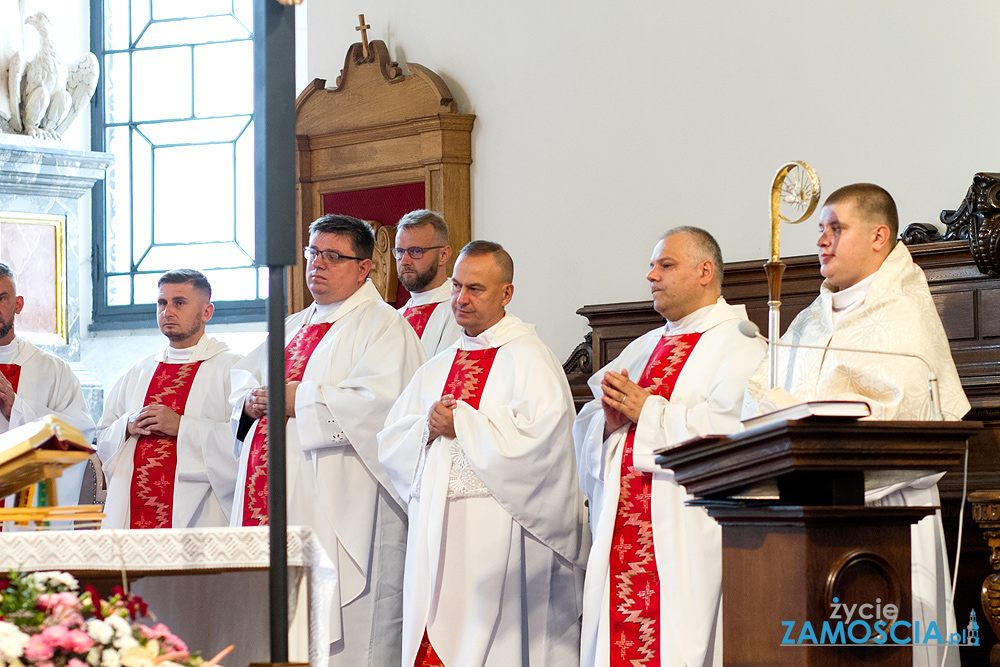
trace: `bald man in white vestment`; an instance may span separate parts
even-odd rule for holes
[[[109,488],[102,527],[119,529],[219,527],[228,525],[236,478],[236,461],[232,454],[234,435],[230,422],[229,396],[231,367],[242,357],[225,344],[205,334],[205,326],[214,312],[209,281],[200,271],[181,269],[166,272],[158,281],[157,322],[169,345],[165,349],[139,361],[120,378],[106,397],[104,411],[98,431],[98,449]]]
[[[530,665],[577,665],[579,661],[580,599],[588,539],[583,501],[577,487],[571,435],[573,404],[566,377],[557,359],[538,337],[533,327],[504,311],[513,293],[513,262],[500,245],[476,240],[461,250],[454,270],[452,308],[463,333],[458,342],[423,365],[392,409],[380,438],[380,458],[408,507],[409,518],[404,595],[402,667],[445,665],[449,667],[518,667]]]
[[[722,565],[721,527],[701,508],[684,505],[691,496],[674,479],[673,472],[655,465],[653,450],[674,446],[693,437],[739,431],[744,384],[766,352],[762,343],[739,334],[738,326],[747,319],[744,306],[731,306],[721,297],[722,257],[716,240],[701,228],[679,227],[668,231],[654,247],[648,275],[655,310],[666,319],[666,324],[636,339],[615,359],[589,380],[595,398],[582,409],[573,426],[581,486],[589,500],[593,545],[587,567],[581,664],[587,667],[617,665],[693,666],[722,665],[721,599]]]
[[[375,238],[368,224],[350,216],[326,215],[311,223],[305,280],[314,300],[308,308],[285,319],[286,431],[289,525],[310,525],[336,566],[338,579],[331,622],[330,666],[394,665],[399,663],[402,614],[402,579],[406,533],[406,513],[378,460],[376,435],[392,405],[425,357],[418,337],[400,314],[383,300],[369,279]],[[254,526],[268,523],[267,470],[267,356],[264,344],[234,367],[231,402],[238,433],[239,476],[233,511],[233,525]]]
[[[897,243],[898,217],[894,200],[883,188],[870,184],[854,184],[837,190],[827,199],[820,215],[819,260],[824,281],[819,297],[795,318],[780,341],[790,344],[843,347],[863,350],[911,353],[923,357],[931,367],[915,359],[850,352],[778,348],[778,386],[768,394],[767,363],[761,365],[748,384],[743,417],[805,401],[831,399],[868,401],[875,420],[932,420],[932,407],[928,386],[928,372],[932,369],[939,379],[942,412],[946,419],[960,419],[970,408],[951,356],[949,343],[923,273],[902,243]],[[955,630],[954,612],[948,602],[951,586],[941,518],[938,512],[923,519],[911,529],[913,617],[925,629],[935,621],[943,638]],[[869,505],[938,506],[940,502],[936,484],[940,474],[865,493]],[[935,646],[914,646],[914,665],[940,665],[942,650]],[[948,665],[959,665],[958,649],[953,646],[948,652]]]
[[[95,424],[85,403],[80,383],[67,362],[37,347],[29,341],[15,333],[15,323],[24,306],[24,298],[18,294],[15,275],[7,264],[0,262],[0,434],[9,430],[51,414],[81,431],[86,441],[91,442],[95,434]],[[67,468],[57,480],[57,494],[60,505],[78,505],[86,462]],[[14,506],[17,497],[13,494],[3,501],[9,506]],[[20,527],[7,521],[3,530],[16,530]]]
[[[401,218],[396,227],[395,246],[392,251],[395,258],[399,280],[410,293],[410,298],[400,311],[420,337],[428,359],[451,346],[459,337],[461,330],[452,313],[450,303],[452,284],[446,273],[447,263],[452,253],[447,225],[441,215],[432,211],[422,209],[412,211]]]

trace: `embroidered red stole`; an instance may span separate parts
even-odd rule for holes
[[[443,389],[442,396],[451,394],[456,400],[463,400],[477,411],[481,400],[482,392],[496,356],[497,348],[486,348],[488,349],[470,351],[458,350]],[[415,667],[446,667],[443,661],[434,649],[425,630],[415,661]]]
[[[403,313],[404,317],[415,331],[418,337],[422,337],[427,324],[435,308],[443,302],[431,303],[413,306],[406,308]]]
[[[250,444],[244,493],[242,526],[259,526],[268,525],[268,420],[266,414],[259,421]],[[285,348],[286,382],[301,381],[306,366],[314,350],[334,323],[322,323],[302,326]]]
[[[652,474],[636,470],[632,464],[636,424],[631,424],[622,456],[620,480],[620,493],[610,555],[610,643],[610,666],[659,665],[659,637],[660,584],[655,561],[651,515]],[[660,337],[637,384],[655,395],[669,399],[680,373],[701,333]]]
[[[172,528],[173,496],[177,459],[177,437],[152,434],[139,437],[133,456],[133,468],[130,499],[130,529]],[[144,406],[162,404],[182,416],[196,374],[202,362],[179,364],[159,363],[148,385]]]
[[[0,371],[7,380],[12,386],[15,392],[18,390],[18,386],[21,369],[21,366],[17,364],[0,364]]]

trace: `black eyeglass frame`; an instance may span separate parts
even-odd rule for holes
[[[409,255],[413,259],[420,259],[426,251],[434,249],[441,249],[447,246],[439,245],[441,246],[422,247],[414,246],[407,248],[400,248],[394,247],[390,249],[391,252],[396,259],[402,259],[404,253]]]
[[[303,256],[308,261],[314,261],[317,257],[322,256],[325,262],[332,264],[336,264],[343,260],[350,260],[363,261],[364,258],[342,255],[334,250],[321,250],[309,246],[303,247]]]

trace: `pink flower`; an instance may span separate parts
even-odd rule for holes
[[[54,654],[54,647],[48,643],[44,637],[44,630],[43,633],[31,636],[24,651],[24,656],[29,662],[38,663],[51,659]]]
[[[71,658],[68,663],[68,667],[90,667],[85,662],[77,658]]]
[[[61,608],[72,611],[76,611],[80,609],[81,604],[79,598],[75,593],[69,592],[61,592],[63,593],[43,594],[38,595],[37,600],[37,606],[44,611],[48,611]]]
[[[154,627],[140,626],[140,629],[147,639],[160,639],[164,645],[163,648],[164,652],[188,652],[188,648],[185,642],[171,632],[168,626],[162,623],[157,623]]]
[[[78,629],[74,629],[69,632],[67,637],[61,647],[73,653],[81,654],[86,652],[94,645],[94,641],[90,637],[85,631]],[[81,664],[79,667],[87,667]],[[73,667],[71,663],[70,667]]]

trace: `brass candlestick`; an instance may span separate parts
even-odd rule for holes
[[[768,281],[769,297],[768,339],[769,343],[769,389],[777,387],[777,353],[775,345],[780,337],[780,297],[782,276],[786,265],[780,259],[780,221],[796,224],[805,220],[814,212],[820,198],[820,181],[814,169],[807,162],[793,161],[782,165],[777,171],[771,189],[770,203],[771,213],[771,251],[769,260],[764,266]]]

